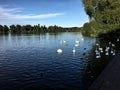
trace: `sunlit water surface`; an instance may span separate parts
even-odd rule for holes
[[[60,33],[56,34],[52,33],[41,34],[39,35],[31,34],[11,35],[10,34],[6,35],[0,35],[0,90],[37,90],[35,89],[40,90],[50,89],[54,90],[63,89],[68,89],[68,90],[72,89],[79,90],[83,90],[84,84],[83,86],[82,78],[83,80],[85,70],[89,60],[89,55],[94,44],[95,44],[95,40],[94,38],[84,37],[78,32],[67,32],[65,33]],[[56,50],[60,48],[64,51],[63,52],[62,54],[58,54]],[[75,46],[75,40],[79,40],[80,42],[80,46]],[[74,46],[77,51],[73,54],[72,50]],[[66,42],[62,41],[65,40]]]

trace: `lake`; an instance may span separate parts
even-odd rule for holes
[[[93,38],[87,37],[82,36],[81,33],[77,32],[67,32],[63,33],[55,33],[35,34],[16,34],[0,35],[0,90],[43,90],[47,89],[56,90],[63,89],[74,90],[72,89],[79,90],[83,90],[84,88],[83,79],[85,72],[87,66],[89,61],[89,54],[91,54],[92,47],[95,45],[95,41],[97,41]],[[61,48],[64,51],[61,53],[57,53],[57,49]],[[74,54],[72,51],[74,47],[76,51]],[[76,45],[74,45],[78,42],[75,43],[76,40],[80,42]]]

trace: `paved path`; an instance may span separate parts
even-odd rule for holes
[[[91,86],[88,90],[120,90],[120,53],[116,55],[112,61],[111,59],[111,61],[108,65],[98,77]]]

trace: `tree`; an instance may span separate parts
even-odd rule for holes
[[[8,26],[4,25],[4,33],[8,33],[9,29]]]
[[[16,33],[17,32],[16,27],[15,25],[11,25],[10,28],[10,32],[12,33]]]
[[[1,24],[0,26],[0,32],[1,34],[4,33],[4,28]]]
[[[114,32],[119,29],[120,29],[120,13],[119,15],[120,11],[120,1],[118,0],[82,0],[85,8],[85,10],[87,14],[90,18],[90,22],[88,22],[93,24],[90,24],[92,28],[92,30],[90,27],[90,32],[88,33],[93,34],[93,30],[95,35],[96,32],[96,35],[107,33],[112,31]],[[84,27],[85,29],[85,24]]]
[[[21,33],[21,25],[18,25],[17,23],[16,28],[16,33]]]

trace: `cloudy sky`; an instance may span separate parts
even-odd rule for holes
[[[82,0],[0,0],[0,24],[4,25],[19,24],[23,25],[25,24],[29,24],[33,25],[38,24],[49,26],[50,25],[56,25],[66,27],[80,27],[86,22],[88,22],[88,17],[85,12],[84,9],[83,5],[81,1]]]

